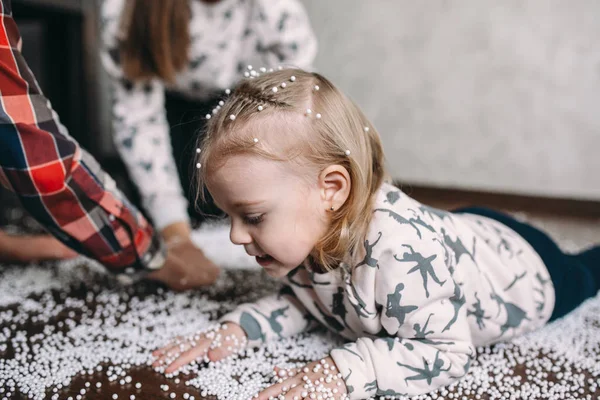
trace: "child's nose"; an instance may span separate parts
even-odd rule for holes
[[[231,224],[230,233],[230,239],[233,244],[240,245],[249,244],[253,241],[247,230],[245,229],[243,224],[235,222],[232,220]]]

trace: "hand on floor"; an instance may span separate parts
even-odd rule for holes
[[[340,375],[332,358],[326,357],[321,360],[313,362],[297,370],[294,369],[288,370],[276,368],[275,372],[280,380],[280,382],[271,386],[259,393],[257,400],[268,400],[271,398],[278,398],[279,395],[284,395],[286,399],[299,399],[310,398],[311,393],[315,393],[325,399],[347,399],[347,389],[344,380]]]
[[[200,249],[195,246],[191,240],[188,238],[172,244],[168,247],[167,254],[167,259],[164,266],[160,269],[149,274],[147,278],[152,280],[156,280],[164,283],[173,290],[182,291],[213,284],[219,276],[220,270],[213,262],[208,259]]]
[[[67,247],[51,235],[10,235],[0,232],[0,261],[21,263],[36,262],[48,260],[55,260],[70,259],[75,257],[79,254]]]
[[[155,368],[166,365],[165,373],[171,373],[195,360],[206,357],[208,361],[218,361],[231,355],[245,348],[247,343],[247,337],[245,332],[238,324],[227,322],[212,330],[205,332],[196,334],[191,337],[185,338],[177,338],[168,345],[153,352],[152,355],[158,359],[151,365]]]

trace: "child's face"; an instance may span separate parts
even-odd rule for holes
[[[245,154],[232,156],[226,160],[225,164],[209,175],[207,186],[217,205],[231,217],[230,239],[233,243],[243,245],[247,253],[252,256],[266,256],[255,258],[269,275],[278,278],[284,276],[303,262],[327,229],[328,223],[324,193],[319,189],[317,176],[312,184],[303,179],[290,163],[269,160],[255,155]]]

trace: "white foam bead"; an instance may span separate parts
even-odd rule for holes
[[[59,263],[61,274],[52,275],[46,267],[28,267],[17,270],[8,280],[7,272],[0,269],[0,304],[8,298],[13,299],[16,312],[5,317],[4,327],[17,337],[26,337],[20,321],[33,321],[29,313],[33,311],[36,321],[52,325],[53,319],[61,319],[55,325],[79,332],[76,337],[68,337],[61,331],[44,330],[30,341],[36,345],[15,347],[14,369],[19,371],[11,383],[6,379],[7,367],[0,359],[0,385],[7,399],[21,391],[23,397],[41,399],[64,386],[79,393],[80,388],[73,388],[73,379],[82,376],[84,383],[101,363],[112,364],[104,369],[104,378],[113,383],[127,377],[133,367],[151,365],[149,350],[164,346],[170,337],[192,335],[215,326],[210,317],[217,308],[233,309],[238,299],[227,299],[221,304],[202,296],[158,290],[141,298],[130,295],[133,307],[128,307],[125,291],[99,285],[93,291],[95,296],[79,298],[68,293],[70,283],[80,283],[83,278],[74,272],[89,268],[91,261]],[[417,397],[421,399],[454,398],[536,399],[587,398],[592,396],[579,392],[597,393],[597,382],[600,375],[600,338],[598,334],[600,297],[595,297],[564,318],[536,331],[513,339],[509,343],[477,348],[477,358],[472,361],[469,373],[448,389]],[[331,349],[340,345],[335,338],[316,334],[270,342],[251,352],[243,352],[245,359],[239,357],[205,365],[198,363],[181,368],[186,385],[220,399],[247,399],[272,383],[269,373],[273,365],[290,365],[291,361],[304,360],[308,362],[322,358]],[[97,304],[90,314],[83,310],[81,323],[73,321],[91,301]],[[516,367],[527,369],[530,375],[522,378],[513,375]],[[0,346],[9,341],[0,329]],[[226,289],[228,284],[218,282],[214,290]],[[100,331],[111,344],[107,345],[96,334]],[[327,398],[327,392],[310,391]],[[67,315],[72,307],[81,310]],[[55,290],[60,294],[56,298],[50,293]],[[62,271],[63,267],[78,267]],[[92,396],[90,388],[85,396]]]
[[[232,113],[229,117],[230,120],[234,121],[236,118],[237,117],[233,114]]]

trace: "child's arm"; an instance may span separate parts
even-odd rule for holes
[[[293,66],[306,69],[311,69],[317,50],[317,41],[304,7],[300,1],[296,0],[257,1],[257,15],[254,15],[259,42],[257,48],[263,52],[268,66],[272,67],[280,64]]]
[[[308,328],[312,319],[310,315],[296,298],[291,288],[284,286],[279,293],[265,297],[253,303],[241,304],[233,311],[220,318],[220,325],[207,334],[201,333],[185,338],[177,338],[170,344],[152,353],[157,358],[153,365],[155,367],[164,367],[166,373],[171,373],[197,359],[204,357],[211,361],[217,361],[230,355],[248,346],[257,346],[268,340],[289,336],[299,333]]]
[[[452,261],[442,244],[434,240],[417,240],[412,243],[390,247],[391,251],[384,251],[375,256],[379,261],[379,270],[375,283],[376,302],[382,305],[381,323],[389,337],[373,339],[364,337],[331,352],[332,357],[343,376],[351,399],[360,399],[372,396],[423,394],[452,383],[466,374],[475,352],[467,319],[464,295],[459,284],[454,280],[446,263]]]
[[[373,396],[412,396],[427,393],[452,383],[463,377],[467,373],[474,350],[470,347],[470,343],[465,341],[454,341],[456,348],[430,345],[414,339],[402,340],[395,338],[384,338],[379,339],[361,338],[355,342],[347,344],[341,348],[332,350],[331,355],[343,377],[351,399],[361,399]]]
[[[221,323],[233,322],[241,326],[247,335],[249,346],[257,346],[267,341],[295,335],[309,328],[313,319],[310,314],[298,300],[289,286],[285,286],[276,294],[265,297],[253,303],[240,304],[234,311],[225,315],[220,319]]]

